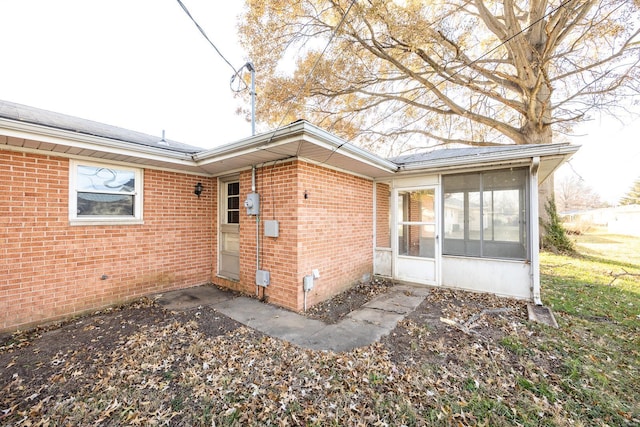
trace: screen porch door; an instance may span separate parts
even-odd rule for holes
[[[397,279],[415,283],[434,285],[438,284],[438,268],[439,258],[437,218],[437,186],[424,187],[407,189],[394,189],[396,227],[394,231],[396,246],[394,253],[394,274]]]

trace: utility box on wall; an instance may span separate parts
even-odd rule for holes
[[[244,205],[247,211],[247,215],[259,215],[259,194],[254,192],[248,194],[246,200],[244,201]]]
[[[265,287],[269,285],[270,283],[270,275],[269,271],[263,270],[257,270],[256,273],[256,285]]]
[[[265,220],[264,223],[264,235],[267,237],[279,237],[279,224],[277,220]]]

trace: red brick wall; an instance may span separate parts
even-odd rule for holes
[[[147,294],[207,283],[211,280],[213,231],[213,204],[216,199],[214,179],[154,170],[144,170],[144,225],[70,226],[68,219],[68,191],[69,161],[64,158],[0,150],[0,330],[13,330],[97,309]],[[199,199],[192,192],[197,181],[203,182],[204,191]],[[109,277],[105,280],[100,279],[103,274]]]
[[[390,204],[391,190],[389,185],[384,183],[376,183],[376,246],[380,248],[391,248],[390,225]]]
[[[314,289],[308,294],[308,307],[338,293],[362,278],[363,274],[372,273],[372,246],[373,214],[372,203],[373,185],[371,181],[300,161],[290,161],[256,168],[256,191],[260,194],[261,214],[259,226],[260,246],[260,268],[269,271],[271,282],[267,289],[259,288],[259,297],[265,295],[268,302],[301,312],[304,304],[303,277],[317,267],[321,276],[315,283]],[[214,277],[214,283],[252,295],[256,294],[255,278],[256,266],[256,217],[246,215],[246,210],[242,207],[240,217],[240,280],[236,282]],[[240,173],[240,186],[241,202],[251,191],[251,170]],[[264,220],[277,220],[279,224],[279,237],[264,237]],[[304,198],[305,190],[308,197]]]
[[[342,291],[373,272],[373,181],[318,166],[301,162],[297,201],[299,209],[298,240],[299,257],[298,262],[298,288],[302,289],[303,276],[310,274],[315,267],[320,273],[320,279],[315,280],[314,287],[308,295],[307,305],[311,306],[328,298]],[[298,308],[302,308],[304,295],[301,291],[298,295]],[[308,198],[304,199],[304,191],[308,192]]]

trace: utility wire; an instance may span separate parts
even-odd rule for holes
[[[177,0],[178,3],[187,15],[192,21],[200,32],[209,43],[215,50],[218,54],[229,66],[234,71],[234,75],[238,75],[238,72],[233,66],[225,57],[216,46],[209,38],[201,26],[197,22],[193,17],[187,8],[181,0]]]

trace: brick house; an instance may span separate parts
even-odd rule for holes
[[[272,303],[298,312],[374,275],[426,285],[455,287],[539,301],[537,186],[578,149],[575,145],[563,144],[441,150],[389,160],[368,153],[302,120],[277,130],[207,150],[115,127],[0,100],[0,331],[9,331],[59,319],[155,293],[210,283],[263,298]]]

